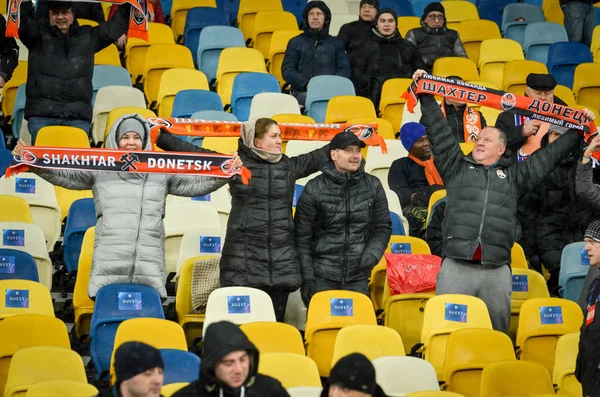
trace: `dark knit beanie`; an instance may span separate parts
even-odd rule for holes
[[[116,380],[119,384],[140,374],[146,371],[157,367],[164,369],[164,363],[161,354],[159,350],[147,344],[140,342],[125,342],[115,351],[114,366]]]
[[[364,4],[368,4],[371,5],[378,10],[379,10],[380,6],[380,4],[379,0],[361,0],[360,2],[360,6],[361,8]]]
[[[379,10],[376,16],[375,20],[375,24],[376,24],[382,14],[388,13],[392,15],[393,15],[395,21],[396,20],[397,22],[398,17],[396,11],[391,8],[384,8],[380,10]]]
[[[336,385],[348,389],[361,392],[366,394],[373,395],[377,389],[376,376],[374,367],[367,357],[359,353],[354,353],[340,359],[331,370],[328,385]]]
[[[422,20],[425,20],[429,13],[434,12],[438,12],[442,13],[445,18],[445,9],[443,5],[439,2],[433,2],[431,3],[430,3],[425,7],[424,12],[422,16]]]

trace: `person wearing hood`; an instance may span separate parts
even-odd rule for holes
[[[259,353],[257,349],[238,326],[228,321],[220,321],[209,325],[206,331],[201,359],[199,379],[175,393],[172,397],[288,397],[289,395],[279,381],[269,376],[258,373]]]
[[[243,122],[238,147],[239,156],[253,175],[247,186],[238,181],[231,181],[230,188],[232,203],[220,265],[220,286],[247,286],[261,289],[269,294],[273,302],[277,320],[283,322],[289,293],[298,289],[302,283],[299,261],[294,244],[294,230],[292,214],[292,206],[296,181],[318,171],[326,160],[329,146],[324,143],[323,148],[296,157],[288,157],[282,153],[281,133],[276,121],[266,118]],[[161,131],[156,144],[164,150],[187,152],[206,152],[207,150],[181,140],[165,131]]]
[[[326,385],[321,393],[320,397],[387,397],[382,388],[376,383],[376,372],[374,366],[367,357],[360,353],[353,353],[340,359],[332,368]]]
[[[309,1],[303,11],[303,27],[304,33],[291,39],[287,46],[282,65],[282,75],[284,79],[291,87],[291,93],[298,101],[300,105],[304,106],[309,82],[312,77],[323,75],[335,75],[350,78],[350,64],[344,48],[344,43],[329,34],[329,27],[331,20],[331,11],[323,1]]]
[[[348,290],[368,294],[368,279],[372,269],[381,259],[391,236],[391,220],[386,195],[380,182],[377,178],[365,172],[361,151],[366,145],[352,132],[346,131],[337,134],[330,143],[330,161],[323,166],[321,174],[307,183],[298,201],[294,219],[296,228],[296,247],[298,251],[303,282],[301,293],[302,298],[307,307],[312,296],[317,292],[328,290]]]
[[[229,181],[224,178],[170,174],[117,172],[99,171],[95,172],[83,171],[42,169],[33,167],[30,170],[54,185],[74,190],[92,190],[97,220],[91,274],[88,291],[90,297],[94,298],[101,287],[111,284],[125,284],[130,283],[147,285],[156,289],[162,298],[166,298],[166,270],[164,246],[165,233],[163,220],[165,212],[166,198],[168,194],[191,197],[205,195],[218,189]],[[115,121],[106,139],[106,149],[112,149],[136,151],[153,149],[149,130],[143,118],[136,114],[128,114]],[[20,140],[12,154],[18,156],[22,154],[24,143]],[[241,162],[236,154],[234,167],[241,167]]]
[[[425,64],[425,69],[428,73],[432,72],[435,60],[442,57],[460,57],[467,58],[467,54],[460,39],[458,32],[447,27],[445,17],[445,10],[443,6],[440,2],[432,2],[426,6],[420,22],[421,27],[412,29],[407,33],[406,40],[416,46]]]
[[[350,60],[351,69],[353,66],[353,52],[364,42],[370,38],[373,25],[380,7],[380,0],[360,0],[359,19],[355,21],[344,24],[340,29],[337,38],[342,41]]]
[[[410,78],[415,71],[425,66],[415,46],[402,38],[397,28],[397,14],[392,8],[384,8],[378,12],[368,40],[363,43],[351,56],[352,65],[352,80],[355,86],[356,94],[371,99],[378,110],[381,92],[385,81],[392,78]]]

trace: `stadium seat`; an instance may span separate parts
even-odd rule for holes
[[[564,42],[568,41],[567,33],[564,27],[555,23],[549,22],[534,22],[526,25],[523,49],[528,60],[534,60],[546,64],[548,59],[548,50],[551,45],[557,42]]]
[[[379,147],[371,146],[367,147],[366,164],[366,172],[378,178],[382,183],[384,189],[389,189],[389,186],[387,182],[387,177],[391,163],[399,158],[406,157],[408,153],[400,140],[389,140],[385,140],[388,149],[388,153],[384,154]]]
[[[544,9],[544,13],[546,18],[546,21],[557,24],[562,25],[564,24],[564,14],[561,7],[557,4]]]
[[[226,12],[220,9],[211,7],[195,7],[188,10],[185,22],[183,41],[186,47],[190,49],[195,63],[197,63],[197,56],[200,36],[203,29],[209,26],[230,26],[230,22]]]
[[[166,397],[170,397],[183,388],[189,385],[189,383],[187,382],[182,382],[178,383],[174,383],[166,385],[164,385],[161,389],[161,396]]]
[[[511,267],[512,273],[511,317],[508,334],[514,342],[515,341],[518,327],[518,322],[522,304],[528,299],[533,298],[548,298],[550,295],[543,275],[534,270],[523,268]]]
[[[564,247],[562,252],[561,259],[559,277],[559,283],[560,289],[559,293],[562,298],[577,302],[583,288],[584,282],[590,266],[582,263],[583,253],[585,242],[574,242]]]
[[[187,141],[200,147],[204,147],[204,140],[207,138],[211,145],[219,148],[223,147],[232,149],[226,153],[230,153],[233,150],[237,149],[237,138],[227,137],[208,137],[204,138],[200,137],[187,137]],[[219,121],[223,121],[238,122],[237,118],[233,114],[224,111],[210,110],[201,110],[203,111],[198,111],[192,114],[192,119],[214,120]]]
[[[506,63],[504,71],[503,84],[502,90],[504,91],[511,92],[518,95],[524,95],[526,88],[527,88],[526,81],[527,76],[531,73],[547,74],[548,72],[546,65],[536,61],[526,60],[513,60]]]
[[[95,226],[90,228],[85,232],[81,247],[76,278],[73,295],[74,321],[75,336],[85,339],[90,333],[90,323],[94,308],[94,302],[89,298],[88,291],[88,286],[90,277],[95,236]]]
[[[16,222],[33,224],[29,203],[25,199],[15,195],[11,190],[15,191],[9,187],[9,183],[15,184],[11,178],[2,177],[0,181],[6,188],[3,193],[8,193],[6,194],[0,194],[0,222]]]
[[[506,5],[512,2],[509,0],[501,0],[499,1],[490,1],[488,2],[480,1],[477,6],[480,17],[480,19],[490,20],[497,24],[499,28],[502,24],[503,11]]]
[[[35,146],[65,147],[86,148],[90,148],[89,139],[87,133],[79,128],[66,126],[47,126],[40,129],[36,138]]]
[[[446,197],[447,192],[446,189],[439,189],[441,190],[437,190],[430,195],[428,206],[427,225],[428,225],[433,212],[434,206],[438,201]]]
[[[589,50],[588,46],[582,43],[566,42],[560,42],[550,45],[548,52],[548,68],[550,72],[555,78],[559,84],[572,89],[575,69],[579,64],[586,63],[592,63],[593,59]]]
[[[293,38],[303,33],[301,30],[279,30],[272,33],[268,57],[268,72],[277,78],[281,87],[283,87],[286,83],[282,75],[281,68],[288,42]]]
[[[6,82],[2,89],[2,112],[5,117],[10,117],[12,114],[16,100],[17,91],[19,86],[26,83],[28,70],[28,61],[19,61],[13,72],[11,79]]]
[[[29,388],[26,394],[26,397],[70,397],[93,396],[98,395],[98,390],[92,385],[84,382],[66,381],[49,381],[37,383]]]
[[[0,322],[0,337],[2,341],[0,344],[0,394],[4,395],[5,387],[8,374],[13,355],[19,350],[23,348],[35,346],[53,346],[67,349],[71,348],[67,329],[63,321],[52,316],[36,314],[23,314],[6,317]]]
[[[371,360],[375,369],[377,382],[388,396],[404,396],[411,392],[424,391],[439,391],[439,386],[435,371],[431,364],[424,360],[414,357],[407,357],[392,356],[388,357],[381,357]]]
[[[52,285],[53,266],[49,256],[43,232],[39,227],[33,224],[14,222],[0,222],[0,229],[3,233],[3,237],[0,248],[13,249],[26,252],[35,258],[39,277],[40,283],[50,290]]]
[[[425,309],[421,338],[423,357],[433,365],[440,381],[444,380],[443,372],[448,338],[452,331],[463,328],[479,328],[492,329],[491,321],[485,303],[479,298],[465,295],[453,294],[445,294],[433,297],[428,300]]]
[[[38,383],[57,380],[70,381],[86,384],[87,380],[83,361],[79,354],[67,348],[51,346],[37,346],[23,348],[16,352],[13,356],[8,374],[4,396],[9,397],[23,396],[27,392],[28,388]]]
[[[99,89],[108,86],[116,86],[133,87],[130,78],[129,73],[125,68],[121,67],[119,62],[118,66],[112,65],[95,65],[92,81],[93,89],[93,103],[95,102],[95,98]]]
[[[162,304],[159,294],[152,287],[138,284],[111,284],[100,288],[96,296],[95,305],[90,327],[90,356],[96,371],[97,380],[101,380],[111,367],[111,358],[116,334],[121,323],[131,318],[146,317],[164,319]]]
[[[83,239],[86,232],[90,227],[94,227],[97,221],[93,198],[85,198],[74,202],[70,209],[64,232],[63,246],[64,250],[64,261],[66,269],[70,272],[77,270]]]
[[[421,391],[419,392],[413,392],[408,394],[407,393],[405,397],[466,397],[459,394],[451,392],[445,391]]]
[[[511,268],[519,268],[526,269],[528,268],[527,261],[524,251],[520,244],[514,242],[511,252]]]
[[[371,361],[379,357],[392,356],[405,356],[405,349],[400,336],[396,331],[390,328],[376,325],[350,325],[340,329],[335,340],[333,355],[331,366],[333,367],[341,358],[353,353],[360,353],[364,355]]]
[[[200,71],[194,69],[180,68],[173,68],[167,70],[162,74],[158,91],[158,95],[156,103],[150,103],[148,108],[158,108],[158,117],[166,118],[171,117],[174,99],[177,93],[182,90],[187,89],[209,90],[208,82],[205,75]]]
[[[398,16],[397,22],[397,26],[400,33],[402,37],[406,37],[406,34],[412,29],[420,27],[420,16]]]
[[[252,322],[240,325],[242,330],[259,351],[262,358],[265,353],[290,353],[304,355],[305,353],[303,339],[297,328],[289,324],[276,322]]]
[[[0,280],[16,279],[33,281],[35,282],[39,282],[39,278],[37,266],[35,259],[28,253],[23,251],[2,248],[0,251]]]
[[[336,290],[317,292],[310,301],[305,331],[305,337],[307,349],[307,356],[315,361],[319,369],[320,376],[327,377],[330,372],[335,340],[340,329],[345,326],[358,324],[377,325],[372,304],[367,296],[356,292]]]
[[[188,12],[191,9],[197,7],[211,7],[216,9],[216,0],[173,0],[171,11],[171,28],[173,32],[173,36],[176,42],[180,43],[183,38]]]
[[[563,85],[557,85],[554,90],[554,95],[562,100],[569,106],[575,106],[576,102],[573,91],[570,88]]]
[[[438,76],[444,77],[453,76],[459,76],[465,81],[476,80],[480,79],[476,64],[471,59],[456,57],[443,57],[435,60],[432,74]]]
[[[225,11],[230,21],[231,25],[237,24],[237,19],[239,8],[240,0],[217,0],[217,8]]]
[[[143,92],[136,88],[121,86],[106,86],[99,89],[96,96],[93,109],[92,136],[95,143],[102,142],[106,126],[107,118],[110,111],[115,108],[127,106],[138,107],[146,107],[146,104]]]
[[[477,65],[479,60],[479,53],[481,42],[487,39],[499,39],[502,37],[497,24],[492,21],[483,19],[472,19],[461,21],[457,28],[461,40],[469,58]]]
[[[231,111],[239,121],[246,121],[249,119],[251,104],[255,95],[263,92],[280,93],[279,83],[275,77],[266,73],[241,73],[234,77],[231,99]]]
[[[517,333],[516,345],[518,349],[517,354],[522,361],[528,361],[543,365],[549,373],[553,371],[556,347],[559,338],[564,334],[578,332],[583,322],[583,312],[577,303],[568,300],[557,298],[533,298],[527,300],[522,304]]]
[[[104,133],[104,137],[101,141],[105,142],[111,127],[117,119],[125,115],[130,114],[136,114],[140,115],[143,119],[154,117],[157,115],[152,111],[144,107],[128,107],[120,107],[112,109],[109,113],[107,118],[106,125],[106,129]]]
[[[350,79],[339,76],[322,75],[311,78],[308,85],[306,103],[306,114],[314,119],[318,123],[325,122],[328,103],[334,96],[351,96],[355,95],[354,85]],[[376,115],[370,114],[366,117],[377,117]],[[352,117],[364,117],[361,115],[357,114]]]
[[[413,80],[411,79],[392,78],[385,81],[382,89],[381,98],[379,106],[379,111],[382,118],[388,120],[392,125],[394,132],[399,132],[401,123],[404,105],[406,100],[400,96],[407,90]]]
[[[315,120],[309,117],[304,115],[284,113],[280,113],[272,116],[271,118],[277,122],[278,124],[287,123],[310,124],[315,124]]]
[[[25,84],[21,84],[17,89],[12,113],[12,117],[10,119],[12,127],[13,136],[20,137],[21,129],[22,124],[23,126],[24,113],[26,97],[25,88]]]
[[[389,242],[385,252],[387,253],[400,254],[423,254],[430,255],[431,253],[430,249],[426,241],[416,237],[410,236],[392,236]]]
[[[254,31],[255,20],[257,12],[266,11],[283,11],[281,0],[240,0],[240,3],[238,13],[238,25],[243,34],[244,40],[247,44],[251,38]]]
[[[300,109],[296,98],[288,94],[269,92],[265,92],[257,94],[253,98],[250,107],[249,119],[255,119],[263,117],[270,117],[276,114],[284,113],[287,114],[295,114],[300,115]]]
[[[216,78],[218,65],[221,53],[223,49],[231,47],[245,47],[244,37],[239,29],[233,27],[217,26],[210,26],[203,29],[199,39],[198,50],[196,60],[198,69],[205,73],[210,83]]]
[[[110,66],[121,67],[121,63],[118,50],[115,44],[111,44],[105,48],[100,51],[95,53],[94,58],[94,65],[97,66],[103,65],[104,66]]]
[[[322,392],[322,387],[318,386],[302,386],[298,387],[293,387],[286,390],[291,397],[320,397]]]
[[[350,23],[358,20],[358,16],[355,14],[335,14],[335,17],[331,21],[329,27],[329,33],[332,35],[337,36],[341,28],[344,24]]]
[[[554,389],[550,375],[544,367],[538,364],[524,361],[511,360],[487,364],[483,370],[481,378],[481,397],[497,397],[513,395],[537,396],[548,395],[554,395]]]
[[[557,394],[572,396],[578,396],[582,395],[582,386],[575,376],[576,360],[578,356],[580,333],[570,333],[564,335],[559,338],[556,349],[555,364],[553,375],[553,383],[557,385]]]
[[[475,19],[480,19],[478,11],[476,6],[473,2],[458,0],[453,1],[442,1],[445,11],[445,16],[446,24],[449,29],[457,29],[460,22],[464,20]]]
[[[600,28],[595,27],[593,31],[592,41],[590,46],[592,57],[593,55],[594,62],[600,62]]]
[[[256,14],[254,26],[252,34],[252,47],[260,51],[263,55],[264,59],[268,59],[270,52],[272,36],[275,31],[282,30],[286,31],[298,29],[298,24],[296,18],[292,13],[285,11],[261,11]]]
[[[292,141],[288,141],[284,152],[288,157],[292,157],[304,154],[321,148],[327,143],[323,141],[305,140],[294,140]],[[308,181],[319,175],[320,175],[320,171],[310,175],[307,177],[296,180],[296,185],[305,186]]]
[[[193,382],[199,378],[200,359],[197,355],[190,352],[178,349],[171,349],[161,348],[160,350],[163,361],[165,363],[164,380],[164,384],[175,384],[184,382],[189,383]]]
[[[149,22],[148,25],[148,41],[137,38],[128,38],[125,53],[126,54],[125,61],[126,68],[130,72],[132,81],[134,83],[141,81],[144,70],[145,60],[146,60],[147,50],[151,44],[157,44],[161,43],[166,44],[175,44],[171,27],[163,23]]]
[[[445,367],[444,368],[445,390],[457,393],[466,397],[479,397],[482,371],[487,364],[500,361],[516,360],[513,346],[509,337],[501,332],[489,329],[465,328],[452,332],[448,338]]]
[[[512,60],[524,60],[522,48],[517,41],[506,39],[488,39],[481,42],[479,65],[481,80],[494,84],[499,87],[502,87],[502,81],[504,74],[505,63]]]
[[[26,314],[37,314],[49,316],[54,316],[54,310],[51,296],[49,291],[43,284],[33,281],[12,279],[14,280],[0,280],[0,293],[5,297],[0,304],[0,319],[15,315]]]
[[[302,17],[303,11],[305,4],[296,0],[282,0],[283,9],[286,11],[291,12],[295,17],[299,26],[302,22]]]
[[[235,77],[240,73],[247,72],[267,73],[263,57],[259,51],[249,48],[241,48],[234,47],[223,49],[220,56],[217,71],[216,81],[217,87],[217,93],[220,95],[224,105],[230,104],[232,90]]]
[[[167,205],[170,205],[169,197],[173,198],[172,202],[175,203],[180,202],[199,201],[204,202],[215,208],[218,212],[221,223],[221,230],[225,231],[227,228],[227,224],[231,208],[231,196],[229,193],[229,189],[228,185],[225,185],[213,192],[203,196],[191,197],[167,196]],[[212,144],[210,140],[209,140],[206,148]],[[230,153],[230,151],[224,153]]]
[[[373,104],[370,99],[357,96],[335,96],[329,100],[325,117],[325,123],[344,123],[351,118],[362,117],[376,118],[376,112]]]
[[[194,113],[201,110],[212,110],[221,111],[223,108],[222,102],[218,94],[208,90],[188,89],[179,91],[175,96],[170,117],[189,118]]]
[[[573,91],[578,104],[586,105],[595,109],[600,109],[600,64],[592,63],[584,63],[586,64],[581,64],[576,67],[574,77]]]
[[[506,5],[502,17],[502,29],[505,38],[517,41],[522,46],[524,46],[525,31],[527,24],[534,22],[545,22],[545,18],[544,13],[541,7],[532,4],[516,3]]]
[[[226,229],[201,229],[198,228],[187,231],[182,235],[180,249],[178,255],[178,260],[175,273],[180,274],[180,270],[182,266],[188,259],[200,256],[214,257],[215,256],[219,257],[225,242]]]
[[[284,388],[307,386],[317,387],[321,386],[321,382],[317,366],[311,358],[302,355],[291,353],[261,353],[259,363],[258,372],[264,375],[270,376],[278,380]]]

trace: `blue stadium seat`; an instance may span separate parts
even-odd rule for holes
[[[282,0],[282,5],[284,10],[293,14],[296,18],[299,26],[302,22],[302,16],[303,10],[306,4],[304,1],[298,0]]]
[[[558,24],[549,22],[535,22],[528,24],[525,30],[524,45],[523,47],[526,59],[537,61],[544,64],[547,64],[548,50],[551,45],[557,42],[564,42],[568,41],[567,33],[564,27]]]
[[[196,119],[210,120],[227,121],[239,121],[234,114],[223,111],[213,110],[201,110],[203,111],[198,111],[192,114],[191,118]],[[203,137],[187,137],[188,142],[198,146],[202,148]]]
[[[183,90],[178,92],[175,97],[171,117],[187,118],[191,117],[193,113],[203,110],[208,110],[223,111],[223,106],[222,101],[219,95],[215,92],[204,90],[191,89],[189,90]]]
[[[314,119],[318,123],[323,123],[325,120],[326,111],[329,100],[335,96],[342,96],[355,95],[355,91],[354,86],[351,80],[340,76],[323,75],[311,78],[309,82],[306,103],[306,114]]]
[[[200,358],[196,355],[187,351],[172,349],[160,349],[164,364],[164,385],[175,383],[186,382],[190,383],[193,382],[199,378]]]
[[[502,22],[504,9],[508,4],[515,3],[516,1],[509,0],[505,0],[487,1],[480,0],[477,6],[480,17],[480,19],[484,19],[493,21],[497,24],[499,28],[502,26]]]
[[[542,7],[543,3],[543,0],[523,0],[525,1],[521,1],[526,4],[530,4],[535,5],[539,7]]]
[[[118,66],[106,65],[95,65],[92,82],[93,84],[93,103],[97,92],[100,88],[107,86],[114,86],[112,85],[132,87],[131,78],[127,69]]]
[[[98,292],[95,301],[95,305],[90,327],[90,356],[96,371],[96,379],[100,380],[105,378],[110,368],[111,355],[113,350],[116,331],[121,322],[131,318],[146,317],[164,319],[164,313],[160,296],[157,291],[147,285],[131,284],[113,284],[102,287]]]
[[[197,64],[197,54],[200,34],[203,29],[208,26],[229,26],[229,19],[225,11],[216,8],[208,7],[196,7],[189,10],[186,19],[184,31],[184,40],[185,46],[189,48],[196,64]]]
[[[64,248],[64,261],[66,269],[70,272],[77,270],[80,253],[84,235],[87,229],[96,225],[96,214],[93,198],[84,198],[73,202],[69,210],[65,227],[63,244]]]
[[[231,25],[233,26],[237,20],[238,13],[239,9],[240,0],[217,0],[217,8],[226,12],[228,16]]]
[[[431,0],[413,0],[411,2],[413,10],[415,16],[422,16],[423,13],[425,8],[428,4],[432,2]]]
[[[10,151],[6,149],[0,149],[0,175],[4,175],[4,174],[6,170],[10,165],[12,160],[12,156],[11,151]]]
[[[264,73],[255,73],[250,72],[238,74],[234,79],[231,100],[231,111],[239,121],[248,121],[252,99],[256,94],[264,92],[273,92],[280,93],[279,83],[276,77],[272,75]]]
[[[571,300],[577,302],[579,298],[586,276],[590,266],[582,264],[582,250],[585,246],[585,242],[577,242],[566,245],[562,252],[559,279],[560,295],[562,298]]]
[[[18,87],[15,99],[11,121],[12,127],[13,136],[18,138],[20,135],[20,131],[23,119],[24,119],[24,113],[26,97],[25,87],[25,83]]]
[[[393,212],[390,212],[391,219],[392,223],[392,235],[407,235],[405,231],[403,223],[399,215]]]
[[[173,0],[161,0],[161,7],[162,5],[164,15],[168,22],[170,18]]]
[[[35,259],[29,253],[22,251],[10,249],[0,249],[0,280],[17,279],[28,280],[36,282],[39,282],[39,278],[37,266]]]
[[[1,131],[0,134],[0,150],[2,150],[6,149],[6,146],[4,134]]]
[[[568,42],[560,42],[550,45],[548,52],[548,61],[547,66],[549,71],[555,78],[558,84],[566,86],[572,89],[575,69],[580,63],[592,63],[593,59],[588,46],[582,43]]]
[[[304,186],[299,184],[295,184],[295,186],[293,200],[292,206],[295,207],[296,207],[299,199],[304,189]]]
[[[600,25],[600,8],[596,7],[594,7],[594,26],[596,26]]]
[[[534,22],[545,22],[545,17],[542,8],[531,4],[516,3],[512,4],[509,4],[505,7],[502,18],[502,27],[503,37],[517,41],[523,48],[524,43],[525,29],[528,24]],[[520,22],[516,20],[523,17],[525,21]]]
[[[415,16],[416,14],[410,1],[406,0],[380,0],[380,9],[387,8],[391,8],[396,12],[398,16]],[[417,15],[420,17],[422,13]]]
[[[221,52],[224,48],[235,47],[246,47],[242,32],[237,28],[221,26],[211,26],[203,29],[200,35],[197,56],[197,68],[205,74],[209,82],[216,78],[216,72]]]

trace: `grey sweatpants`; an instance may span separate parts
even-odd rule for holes
[[[463,294],[477,297],[484,301],[487,306],[493,328],[504,333],[508,332],[510,321],[511,311],[512,278],[509,266],[495,267],[487,265],[474,264],[449,258],[445,258],[437,278],[436,294]]]

